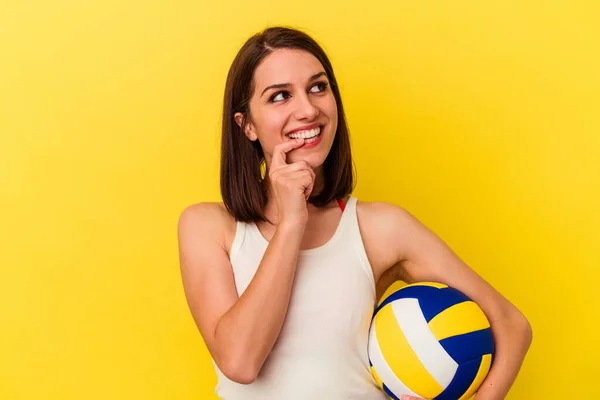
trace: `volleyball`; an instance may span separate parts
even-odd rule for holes
[[[451,400],[465,400],[473,396],[489,372],[494,354],[494,341],[489,322],[480,307],[460,291],[440,283],[422,282],[404,286],[395,290],[388,290],[376,308],[369,332],[368,351],[372,375],[385,393],[393,399],[399,399],[405,394],[428,399]]]

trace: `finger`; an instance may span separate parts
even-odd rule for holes
[[[316,177],[316,173],[315,173],[313,168],[308,162],[304,160],[300,160],[291,164],[287,164],[287,168],[286,171],[301,171],[305,170],[309,172],[313,179],[317,178]]]
[[[311,165],[307,161],[302,160],[289,164],[285,164],[278,167],[273,165],[269,171],[269,177],[273,182],[276,178],[276,177],[282,174],[287,174],[291,172],[303,171],[304,170],[309,171],[311,175],[315,178],[316,176]]]
[[[313,170],[312,166],[307,162],[304,160],[300,160],[290,164],[285,165],[287,166],[286,171],[297,171],[306,170],[312,172]]]
[[[314,171],[310,165],[304,161],[301,161],[296,163],[289,165],[285,168],[285,174],[291,179],[295,180],[300,185],[304,188],[304,192],[305,200],[307,200],[312,192],[314,187],[316,175]],[[299,168],[298,170],[292,173],[288,173],[288,168],[291,168],[293,166]]]
[[[308,179],[308,185],[305,190],[305,197],[307,201],[313,190],[315,182],[315,175],[312,169],[308,171],[310,172]]]
[[[408,395],[403,395],[401,399],[402,400],[422,400],[421,398]]]
[[[270,179],[275,183],[279,184],[283,184],[291,188],[293,187],[304,190],[307,187],[314,181],[313,175],[310,170],[305,169],[297,171],[290,171],[284,167],[270,175]]]
[[[310,182],[308,187],[306,187],[305,192],[305,200],[308,200],[313,190],[314,186],[314,179],[311,175],[310,180]]]
[[[311,174],[311,180],[309,189],[307,192],[306,199],[307,201],[314,188],[315,183],[316,175],[312,168],[309,170]]]
[[[288,178],[291,183],[298,188],[302,190],[306,201],[312,192],[314,184],[314,181],[311,174],[306,171],[304,171],[299,174],[298,173]]]
[[[283,165],[286,165],[286,154],[292,150],[301,146],[305,143],[303,138],[297,138],[297,139],[286,141],[282,143],[275,146],[274,149],[272,161],[272,167],[277,168]]]

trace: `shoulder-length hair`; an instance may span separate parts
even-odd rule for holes
[[[267,202],[267,190],[262,172],[265,162],[265,157],[259,142],[249,140],[244,134],[242,129],[236,122],[234,116],[239,111],[244,117],[243,127],[249,115],[249,103],[254,91],[254,71],[264,58],[277,49],[294,49],[307,51],[316,57],[324,68],[337,104],[338,118],[337,132],[331,149],[323,165],[324,181],[323,189],[307,201],[318,207],[323,207],[335,199],[340,199],[352,193],[355,185],[348,128],[338,86],[331,63],[324,51],[317,42],[305,33],[295,29],[283,27],[271,27],[251,37],[240,49],[231,66],[227,77],[224,98],[222,128],[220,187],[224,204],[231,215],[238,221],[247,222],[268,221],[263,213]]]

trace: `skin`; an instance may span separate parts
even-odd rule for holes
[[[255,72],[253,95],[250,102],[250,115],[243,131],[249,140],[258,140],[263,148],[267,164],[269,201],[264,212],[273,223],[257,224],[261,232],[270,243],[253,281],[241,297],[237,295],[228,256],[235,233],[236,223],[220,203],[204,203],[193,205],[184,210],[179,222],[180,256],[184,286],[191,311],[213,357],[229,378],[248,384],[255,379],[281,328],[289,299],[299,250],[320,246],[329,240],[338,224],[342,212],[335,203],[319,209],[306,202],[306,197],[319,190],[322,180],[322,166],[331,148],[337,127],[337,107],[325,76],[316,76],[324,70],[318,60],[309,53],[297,50],[279,49],[264,59]],[[513,383],[532,340],[531,326],[519,310],[468,266],[438,237],[400,206],[381,202],[359,202],[357,208],[359,224],[366,252],[372,267],[379,296],[394,280],[441,282],[460,290],[479,304],[489,320],[496,340],[495,362],[476,396],[476,400],[503,399]],[[294,141],[285,135],[296,128],[320,125],[322,141],[315,148],[301,148],[302,141]],[[237,113],[236,120],[241,127],[243,116]],[[286,87],[266,88],[285,83]]]
[[[254,73],[255,90],[250,102],[250,118],[243,130],[250,141],[259,141],[264,152],[267,167],[270,171],[276,146],[292,140],[287,134],[298,129],[321,126],[321,141],[318,146],[309,149],[297,148],[285,154],[285,158],[280,159],[281,163],[291,164],[301,161],[307,162],[316,175],[312,193],[318,192],[322,184],[322,166],[333,144],[337,127],[337,105],[324,70],[319,61],[309,53],[303,51],[287,49],[280,49],[270,54],[259,66]],[[272,221],[278,221],[280,215],[277,211],[276,202],[269,201],[265,210],[266,217]],[[272,185],[268,183],[269,200],[275,198]],[[241,126],[243,115],[238,112],[235,117],[237,123]],[[311,213],[318,213],[318,209],[308,204]]]

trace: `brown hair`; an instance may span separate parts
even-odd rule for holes
[[[267,221],[264,212],[267,201],[267,194],[261,170],[265,162],[264,154],[259,142],[249,140],[235,121],[234,116],[238,111],[244,115],[243,127],[249,114],[249,103],[254,90],[253,78],[255,70],[262,60],[276,49],[297,49],[307,51],[316,57],[324,68],[337,104],[338,116],[337,132],[331,149],[323,165],[324,181],[323,190],[307,201],[318,207],[323,207],[335,199],[340,199],[352,193],[355,185],[349,135],[340,93],[331,63],[323,50],[316,41],[306,34],[295,29],[283,27],[271,27],[253,36],[242,46],[231,65],[227,78],[224,96],[222,131],[220,182],[223,203],[237,221],[248,222]]]

